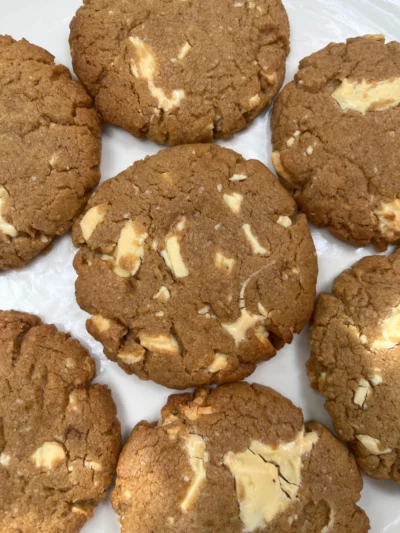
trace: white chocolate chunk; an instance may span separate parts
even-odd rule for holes
[[[4,215],[7,201],[9,197],[8,193],[4,187],[0,185],[0,232],[12,238],[16,238],[19,234],[18,230],[11,224],[6,221],[3,215]]]
[[[248,104],[249,109],[251,110],[255,108],[261,103],[261,99],[258,93],[249,99]]]
[[[366,449],[373,455],[383,455],[391,453],[392,451],[390,448],[382,449],[381,442],[377,439],[367,435],[357,435],[357,438]]]
[[[176,224],[175,229],[178,233],[178,235],[173,232],[168,235],[165,240],[165,249],[161,251],[161,255],[167,266],[172,272],[175,278],[183,278],[188,276],[189,272],[185,264],[181,254],[181,246],[180,248],[181,235],[185,227],[186,219],[183,217],[180,222]]]
[[[264,346],[268,347],[272,346],[269,340],[269,333],[265,326],[263,324],[259,323],[255,326],[254,331],[255,335],[257,338]]]
[[[135,364],[143,360],[145,353],[145,349],[138,344],[135,346],[124,349],[124,348],[118,352],[117,356],[123,363],[128,364]]]
[[[312,155],[314,150],[313,145],[312,147],[311,145],[307,147],[306,151],[307,155],[311,155],[310,156]]]
[[[382,322],[381,337],[374,340],[371,346],[374,349],[392,349],[400,344],[400,305],[392,310],[392,314]]]
[[[216,252],[214,259],[214,263],[216,267],[220,269],[225,271],[230,274],[232,271],[235,263],[235,259],[231,258],[229,258],[220,252]]]
[[[86,516],[87,516],[88,513],[86,512],[81,508],[77,506],[73,506],[71,510],[74,513],[78,514],[82,514]]]
[[[148,82],[148,87],[151,94],[158,102],[158,108],[168,113],[180,106],[181,102],[185,97],[185,91],[181,89],[177,89],[173,90],[170,97],[168,97],[163,89],[155,85],[154,80],[154,76],[156,72],[156,60],[150,46],[144,42],[138,37],[130,37],[129,40],[134,45],[137,58],[131,61],[131,73],[137,78],[141,78]]]
[[[215,352],[215,357],[213,363],[208,367],[208,371],[212,373],[220,372],[219,371],[225,369],[228,364],[228,355],[223,353],[217,352],[216,354]]]
[[[381,372],[382,371],[378,368],[375,368],[374,370],[374,374],[368,377],[369,381],[375,386],[378,386],[382,384],[383,382],[383,378]]]
[[[223,199],[231,211],[235,214],[239,214],[241,210],[241,206],[243,199],[244,199],[242,194],[237,193],[227,193],[223,195]]]
[[[191,46],[189,43],[190,42],[185,42],[185,43],[180,50],[178,56],[177,55],[178,60],[183,60],[188,54],[192,47]]]
[[[138,231],[133,221],[129,220],[122,229],[120,235],[115,252],[115,259],[116,265],[126,271],[132,276],[136,274],[140,267],[144,254],[144,249],[143,245],[148,236],[148,233]]]
[[[102,223],[105,217],[108,208],[107,204],[102,204],[94,207],[88,210],[80,222],[80,226],[84,240],[87,242],[90,238],[96,229],[98,225]]]
[[[103,467],[102,466],[99,462],[95,461],[93,461],[85,460],[84,463],[85,468],[87,468],[97,472],[102,471]]]
[[[311,452],[319,437],[317,433],[313,432],[305,434],[303,430],[293,442],[283,443],[275,447],[266,445],[259,441],[252,441],[248,450],[241,453],[228,452],[224,458],[224,463],[230,471],[235,480],[241,520],[244,526],[244,532],[249,533],[266,527],[295,501],[302,481],[301,474],[303,457]]]
[[[400,104],[400,78],[394,78],[394,79],[377,82],[367,82],[365,79],[360,82],[354,81],[352,82],[345,78],[342,83],[332,95],[343,111],[353,110],[365,114],[370,110],[374,110],[381,111],[392,108]]]
[[[151,335],[140,334],[139,337],[141,345],[145,348],[153,352],[164,354],[171,354],[178,355],[180,351],[179,345],[177,341],[173,336],[169,334]]]
[[[280,216],[277,221],[277,223],[287,229],[287,228],[291,227],[292,223],[290,217],[286,216]]]
[[[245,308],[241,310],[241,315],[234,323],[228,324],[222,324],[223,328],[232,336],[234,340],[236,345],[238,345],[247,338],[247,331],[252,328],[264,318],[257,315],[252,315]]]
[[[161,286],[159,290],[153,297],[153,299],[163,301],[161,302],[166,302],[170,300],[171,296],[170,292],[166,286]]]
[[[370,384],[367,380],[363,379],[361,379],[359,383],[359,385],[355,393],[354,398],[353,400],[355,404],[361,407],[365,407],[365,403],[370,393],[372,388]]]
[[[197,313],[199,315],[206,315],[208,314],[210,310],[210,306],[208,305],[198,310]]]
[[[289,148],[293,146],[295,142],[295,138],[294,137],[290,137],[287,141],[287,145]]]
[[[234,174],[229,180],[232,182],[237,182],[244,181],[248,179],[248,176],[244,174]]]
[[[8,455],[3,452],[4,453],[0,453],[0,465],[4,467],[8,467],[10,463],[11,459],[11,456]]]
[[[90,320],[91,324],[92,323],[99,333],[102,333],[110,329],[111,325],[111,321],[109,319],[105,318],[98,314],[97,315],[93,315]]]
[[[374,213],[378,220],[379,224],[379,229],[381,233],[384,237],[390,241],[398,239],[400,236],[400,199],[397,198],[389,202],[382,202],[378,208],[376,209]]]
[[[41,447],[37,449],[31,457],[35,464],[36,468],[44,468],[48,470],[54,469],[60,465],[64,460],[66,456],[64,449],[62,445],[56,442],[45,442]]]
[[[255,254],[262,255],[269,254],[269,251],[260,244],[257,238],[253,233],[250,225],[245,223],[242,227],[243,230],[254,255]]]
[[[204,439],[198,435],[191,434],[185,438],[185,446],[188,456],[190,465],[194,474],[184,499],[181,503],[181,508],[184,513],[187,513],[194,504],[200,490],[206,479],[205,463],[207,463],[209,459]]]

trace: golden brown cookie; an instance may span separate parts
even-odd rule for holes
[[[218,387],[214,390],[200,389],[194,394],[172,395],[162,411],[162,419],[157,423],[140,422],[133,430],[122,452],[118,463],[116,488],[112,494],[112,504],[120,519],[122,533],[263,533],[366,533],[369,529],[368,517],[356,504],[360,497],[362,480],[354,460],[345,447],[321,424],[312,421],[304,426],[303,414],[290,401],[271,389],[258,385],[237,383]]]
[[[318,226],[325,226],[336,236],[358,246],[364,246],[371,242],[380,250],[385,250],[388,243],[400,243],[400,44],[396,42],[386,44],[383,36],[375,35],[349,40],[342,44],[333,43],[302,61],[294,81],[288,84],[277,98],[272,117],[273,145],[275,151],[272,158],[276,170],[285,186],[293,191],[298,204],[312,222]]]
[[[78,304],[93,316],[87,323],[88,331],[104,345],[105,354],[128,372],[173,388],[183,389],[190,386],[239,380],[252,373],[258,362],[269,359],[286,343],[291,342],[294,333],[299,333],[311,315],[314,300],[317,269],[315,250],[304,215],[298,216],[295,202],[264,165],[257,161],[247,161],[235,152],[212,145],[199,145],[170,148],[137,163],[116,177],[104,183],[90,200],[84,216],[77,220],[73,229],[73,241],[80,249],[73,263],[77,272],[76,292]]]
[[[147,137],[155,141],[173,145],[198,142],[209,142],[218,137],[228,138],[235,132],[245,128],[271,101],[284,81],[286,57],[289,51],[289,22],[281,0],[168,0],[143,0],[139,1],[111,0],[85,0],[71,24],[70,44],[75,73],[93,96],[97,108],[107,122],[121,126],[137,137]]]
[[[76,533],[92,515],[94,508],[104,496],[112,480],[120,447],[120,426],[116,416],[116,409],[107,386],[90,384],[95,375],[95,362],[78,342],[50,325],[44,325],[38,317],[14,311],[0,311],[0,531],[6,533]]]
[[[101,143],[101,126],[97,113],[92,107],[92,101],[80,83],[73,81],[66,67],[54,64],[54,57],[46,51],[23,40],[17,42],[7,36],[0,36],[0,270],[22,267],[47,247],[55,236],[64,234],[70,229],[73,220],[82,210],[92,189],[99,182],[99,167]]]
[[[323,293],[319,298],[315,313],[311,339],[312,352],[308,367],[311,384],[327,398],[326,409],[331,414],[335,428],[340,438],[350,444],[359,465],[368,475],[378,479],[391,479],[400,483],[400,399],[399,395],[400,371],[399,365],[400,351],[400,251],[396,251],[391,257],[375,256],[362,259],[349,270],[344,271],[335,281],[332,294]]]

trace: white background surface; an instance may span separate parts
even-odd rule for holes
[[[75,273],[71,265],[75,251],[68,235],[57,241],[49,254],[38,258],[21,271],[0,274],[0,308],[21,310],[38,314],[46,322],[54,323],[62,330],[70,332],[84,344],[96,358],[98,369],[98,382],[108,384],[112,389],[125,439],[135,424],[142,419],[155,420],[171,391],[161,386],[126,375],[117,365],[108,361],[102,353],[100,345],[89,336],[85,328],[86,313],[80,310],[74,299]],[[370,33],[385,33],[388,40],[400,40],[400,0],[283,0],[288,12],[292,28],[291,51],[288,63],[287,81],[292,79],[300,59],[334,41],[342,41],[349,37]],[[70,54],[68,45],[69,23],[80,4],[80,0],[0,0],[0,34],[8,34],[17,39],[24,37],[33,43],[42,46],[56,56],[56,61],[71,68]],[[310,389],[304,366],[309,354],[307,330],[290,345],[284,348],[272,361],[262,364],[249,380],[271,386],[285,395],[303,409],[306,420],[316,419],[331,427],[330,420],[323,408],[323,398]],[[360,504],[368,513],[372,526],[371,533],[400,533],[400,486],[390,482],[378,482],[366,478]],[[105,127],[103,140],[102,181],[111,178],[140,158],[157,152],[161,147],[149,141],[139,141],[119,128]],[[320,269],[318,291],[330,289],[333,280],[340,272],[365,255],[374,254],[373,248],[355,249],[331,237],[327,232],[311,228],[318,252]],[[269,113],[264,113],[245,131],[222,145],[232,148],[247,158],[256,158],[270,166]],[[107,500],[97,508],[95,516],[83,529],[83,533],[117,533],[119,528],[110,504]]]

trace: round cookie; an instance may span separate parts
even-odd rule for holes
[[[313,421],[305,425],[301,411],[287,399],[271,389],[258,385],[237,383],[218,387],[214,390],[200,389],[194,394],[172,395],[162,411],[162,420],[158,423],[141,422],[133,430],[120,456],[117,471],[116,487],[112,494],[112,504],[120,519],[122,533],[243,533],[261,532],[276,533],[366,533],[369,529],[368,517],[356,504],[360,497],[362,480],[354,459],[343,445],[321,424]]]
[[[54,64],[54,57],[46,51],[23,40],[18,42],[7,36],[0,36],[0,270],[22,267],[46,248],[55,236],[65,234],[70,228],[74,219],[82,210],[92,189],[99,182],[99,168],[101,144],[101,123],[90,98],[80,83],[73,81],[66,67]]]
[[[172,145],[200,142],[210,142],[215,138],[228,138],[235,132],[244,128],[271,102],[284,80],[286,58],[289,52],[289,25],[286,12],[280,0],[217,0],[191,0],[183,2],[179,0],[144,0],[140,1],[110,0],[85,0],[71,24],[70,45],[75,72],[95,100],[96,106],[106,122],[121,126],[139,138],[146,136],[154,141]]]
[[[327,398],[326,409],[331,414],[336,432],[342,440],[350,444],[360,468],[369,475],[378,479],[391,479],[400,483],[400,400],[398,390],[400,379],[400,251],[396,251],[391,257],[374,256],[363,259],[341,274],[334,283],[332,294],[321,293],[316,307],[311,337],[311,357],[307,367],[312,386]]]
[[[383,35],[369,35],[339,44],[335,43],[301,61],[295,80],[287,85],[277,98],[272,117],[273,145],[275,151],[272,158],[276,170],[285,186],[292,190],[299,206],[313,224],[326,227],[336,236],[358,246],[363,246],[372,242],[378,250],[386,250],[388,243],[400,243],[400,44],[396,42],[386,44]]]
[[[304,215],[297,215],[295,202],[264,165],[254,160],[247,161],[235,152],[212,145],[199,145],[172,147],[137,163],[116,177],[104,183],[89,201],[86,211],[74,224],[73,241],[80,249],[73,263],[77,272],[76,293],[78,304],[93,316],[87,323],[88,331],[104,345],[105,354],[128,372],[173,388],[182,389],[197,385],[235,381],[251,374],[259,362],[269,359],[286,343],[291,342],[294,333],[299,333],[311,315],[314,301],[317,267],[315,250]]]
[[[95,376],[95,362],[78,342],[50,325],[44,325],[38,317],[14,311],[0,312],[0,531],[26,533],[37,531],[44,533],[77,533],[93,513],[93,509],[105,495],[114,474],[120,446],[120,425],[116,417],[116,409],[108,388],[103,385],[92,385],[91,381]]]

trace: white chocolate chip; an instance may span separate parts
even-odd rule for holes
[[[392,349],[400,344],[400,306],[392,309],[392,314],[382,322],[381,337],[374,340],[371,346],[374,349]]]
[[[94,207],[88,210],[80,222],[80,226],[84,240],[87,242],[90,238],[96,229],[98,225],[102,223],[105,217],[108,208],[107,204],[102,204]]]
[[[225,369],[228,364],[228,355],[223,353],[217,352],[215,354],[213,363],[208,367],[208,371],[212,373],[216,373],[220,371],[221,370]]]
[[[191,49],[192,48],[188,41],[184,43],[186,44],[184,44],[179,52],[178,57],[177,55],[178,60],[183,60],[187,55]]]
[[[290,137],[287,141],[287,145],[289,148],[293,146],[295,142],[295,138],[294,137]]]
[[[307,155],[311,155],[310,156],[312,155],[314,150],[313,145],[312,147],[311,145],[307,147],[306,151]]]
[[[4,187],[0,185],[0,232],[12,238],[16,238],[19,234],[18,230],[11,224],[6,221],[3,215],[4,215],[6,208],[6,204],[9,198],[9,194]]]
[[[137,59],[131,61],[131,73],[137,78],[141,78],[147,81],[149,90],[151,94],[157,101],[159,110],[160,108],[166,113],[168,113],[180,106],[185,96],[185,91],[181,89],[174,89],[171,93],[170,97],[167,96],[164,90],[154,84],[154,77],[156,70],[156,60],[149,45],[144,42],[138,37],[130,37],[129,39],[135,48]]]
[[[232,182],[237,182],[244,181],[248,179],[248,176],[244,174],[234,174],[229,180]]]
[[[389,448],[383,449],[379,440],[370,436],[366,435],[357,435],[357,438],[366,449],[373,455],[383,455],[391,453],[393,451]]]
[[[381,233],[386,239],[390,241],[397,240],[400,236],[400,199],[397,198],[393,200],[388,202],[381,202],[381,203],[374,213],[378,220],[379,225],[379,229]]]
[[[232,271],[235,263],[235,259],[231,258],[230,258],[226,256],[220,252],[216,252],[214,259],[214,263],[216,267],[220,269],[225,271],[230,274]]]
[[[171,271],[175,278],[183,278],[188,276],[189,272],[183,260],[181,253],[180,242],[182,237],[181,235],[185,226],[185,217],[176,225],[175,229],[178,233],[178,235],[173,233],[168,235],[165,240],[165,249],[161,251],[161,255],[167,266]]]
[[[109,319],[105,318],[98,314],[97,315],[93,315],[90,320],[90,321],[99,333],[102,333],[110,329],[111,325],[111,321]]]
[[[178,355],[180,352],[179,344],[173,335],[167,334],[151,335],[139,334],[139,339],[142,346],[148,350],[154,352],[164,354],[171,354]]]
[[[174,525],[175,521],[176,520],[172,517],[167,517],[167,523],[170,525]]]
[[[144,254],[144,249],[143,245],[148,236],[148,233],[139,231],[132,220],[128,220],[122,230],[115,250],[115,262],[118,267],[126,271],[132,276],[136,274],[140,267]]]
[[[84,463],[85,468],[87,468],[97,472],[102,471],[103,467],[102,466],[99,462],[95,461],[93,461],[85,460]]]
[[[286,216],[280,216],[277,221],[277,223],[287,229],[287,228],[291,227],[292,223],[290,217]]]
[[[71,510],[74,513],[78,514],[82,514],[86,516],[87,516],[88,513],[86,512],[81,508],[77,506],[73,506]]]
[[[255,326],[254,331],[255,335],[257,338],[264,346],[268,347],[272,346],[269,340],[269,333],[265,326],[263,324],[259,323]]]
[[[294,441],[276,446],[269,446],[259,441],[252,441],[248,450],[241,453],[228,452],[224,458],[224,463],[235,479],[240,510],[240,517],[246,533],[265,528],[295,501],[302,482],[301,474],[303,457],[309,454],[319,438],[316,432],[306,433],[302,430]]]
[[[261,101],[259,94],[256,94],[249,99],[248,105],[250,110],[254,109],[255,108],[260,105]]]
[[[171,296],[170,292],[166,286],[161,286],[159,290],[153,297],[153,299],[163,301],[161,302],[166,302],[170,300]]]
[[[136,345],[123,348],[118,352],[117,357],[124,363],[129,365],[131,364],[135,364],[143,360],[145,353],[145,349],[137,343]]]
[[[240,213],[241,209],[241,204],[243,200],[243,195],[242,195],[238,193],[227,193],[223,195],[223,199],[224,201],[233,213],[238,214]]]
[[[155,316],[158,317],[162,317],[164,316],[164,312],[163,311],[159,311],[155,313]]]
[[[290,182],[291,181],[291,177],[290,175],[284,168],[281,161],[281,156],[280,152],[276,151],[272,153],[271,160],[277,174],[282,177],[286,180]]]
[[[64,460],[66,456],[63,446],[57,442],[45,442],[41,447],[37,449],[31,457],[35,464],[36,468],[43,468],[49,470],[53,469],[59,466]]]
[[[343,111],[353,110],[365,114],[370,110],[377,111],[383,111],[400,105],[400,77],[394,79],[377,82],[367,82],[365,79],[360,82],[344,79],[342,83],[332,95]]]
[[[381,371],[379,368],[374,368],[374,374],[368,378],[371,383],[375,386],[378,386],[382,384],[383,382]]]
[[[200,490],[206,479],[205,463],[207,463],[209,459],[204,439],[198,435],[192,434],[185,437],[185,446],[189,461],[191,467],[194,475],[191,482],[184,499],[181,503],[181,508],[184,513],[187,513],[193,505],[197,497]]]
[[[253,253],[254,254],[262,255],[269,254],[269,251],[260,244],[257,238],[253,233],[250,225],[245,223],[242,227],[242,228],[249,243]]]
[[[353,400],[355,404],[363,408],[365,408],[365,403],[368,397],[368,396],[371,392],[372,387],[368,381],[362,378],[359,383],[359,385],[355,393],[354,398]]]
[[[232,336],[234,340],[236,345],[238,345],[247,338],[247,331],[252,328],[264,318],[257,315],[253,315],[248,312],[247,309],[241,309],[241,314],[239,318],[233,323],[229,324],[222,324],[223,328]]]
[[[0,465],[4,467],[8,467],[10,463],[11,459],[11,457],[3,452],[4,453],[0,453]]]
[[[204,315],[208,314],[210,310],[210,305],[209,307],[208,305],[198,310],[197,313],[199,315]]]
[[[222,184],[218,184],[217,187],[218,192],[222,192],[223,188]]]

